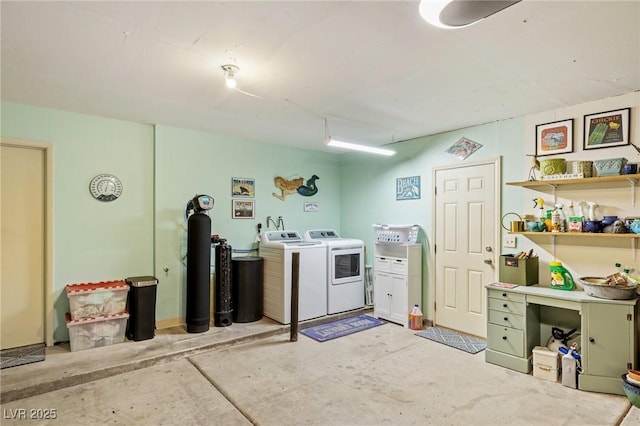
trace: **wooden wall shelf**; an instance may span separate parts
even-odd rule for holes
[[[640,239],[640,234],[630,233],[621,234],[605,233],[572,232],[509,232],[509,234],[530,236],[539,237],[558,237],[565,238],[569,237],[590,238],[607,238],[630,239]]]
[[[587,178],[568,179],[546,180],[525,181],[513,182],[507,182],[506,185],[525,187],[551,187],[565,185],[587,184],[606,183],[618,183],[629,182],[634,183],[640,181],[640,174],[628,174],[626,175],[607,176]]]

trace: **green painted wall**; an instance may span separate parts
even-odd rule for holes
[[[114,280],[129,276],[150,274],[153,270],[153,127],[149,126],[62,111],[8,103],[3,103],[1,112],[2,124],[2,136],[48,142],[53,145],[54,165],[54,306],[55,310],[54,341],[69,340],[64,314],[70,309],[65,289],[65,284]],[[110,173],[120,177],[124,188],[121,198],[109,203],[96,201],[89,193],[89,181],[99,173]]]
[[[159,278],[158,299],[158,318],[184,317],[186,308],[186,275],[185,262],[187,227],[184,212],[187,201],[197,194],[203,193],[215,197],[215,207],[210,213],[213,233],[218,233],[235,249],[257,248],[257,224],[261,222],[263,231],[267,230],[266,216],[270,216],[275,220],[281,215],[286,228],[302,232],[311,228],[324,227],[340,229],[340,174],[339,155],[272,145],[255,143],[159,125],[156,130],[156,266],[155,275]],[[231,183],[232,177],[254,178],[256,183],[255,219],[232,219],[232,204]],[[290,195],[282,201],[272,196],[273,192],[281,193],[274,185],[274,176],[289,178],[303,177],[306,181],[313,173],[321,178],[316,182],[319,189],[317,194],[311,197],[304,197],[298,194]],[[303,204],[310,201],[319,203],[319,212],[303,212]],[[237,252],[234,256],[245,255]],[[269,230],[275,230],[272,224]]]
[[[630,146],[582,152],[582,115],[624,107],[632,107],[631,141],[638,141],[640,93],[634,92],[621,96],[518,118],[510,119],[395,144],[396,156],[383,158],[362,153],[336,154],[251,142],[165,126],[153,126],[11,103],[2,103],[1,136],[51,142],[54,147],[54,281],[56,321],[54,341],[68,340],[68,335],[63,318],[69,307],[63,286],[70,283],[117,279],[129,276],[152,274],[159,278],[157,320],[170,320],[184,317],[186,287],[185,253],[187,226],[184,217],[185,204],[195,194],[204,193],[215,197],[215,207],[211,212],[212,232],[218,233],[237,249],[256,248],[258,239],[256,225],[261,222],[266,231],[266,216],[283,217],[287,229],[302,231],[316,227],[336,228],[343,236],[363,239],[367,246],[367,263],[371,263],[375,234],[371,225],[375,223],[418,224],[422,229],[419,242],[423,244],[423,304],[426,318],[431,318],[429,292],[433,168],[502,156],[502,182],[526,180],[531,162],[525,155],[534,153],[535,125],[574,117],[574,152],[563,156],[570,160],[592,159],[625,156],[631,161],[640,162],[640,156]],[[557,245],[558,255],[576,276],[611,273],[610,263],[615,259],[640,270],[638,252],[625,245],[599,242],[611,257],[603,260],[600,250],[580,244]],[[629,187],[562,195],[567,199],[603,199],[601,214],[638,215],[637,203],[631,208]],[[256,182],[255,219],[232,219],[231,177],[254,178]],[[275,176],[308,178],[313,174],[320,176],[318,195],[308,198],[295,194],[281,201],[273,197]],[[123,197],[112,203],[101,203],[92,199],[88,190],[89,180],[98,173],[112,173],[120,177],[124,185]],[[535,213],[531,200],[537,193],[530,190],[502,185],[501,216],[508,212]],[[395,201],[396,178],[421,175],[422,195],[419,200]],[[534,241],[519,236],[517,251],[533,248],[542,256],[540,270],[543,275],[554,248],[547,240]],[[462,162],[444,151],[463,136],[484,146]],[[318,202],[319,212],[304,213],[304,201]]]
[[[372,157],[354,153],[345,155],[342,171],[343,182],[341,195],[343,209],[341,213],[342,234],[364,240],[367,246],[367,263],[371,264],[376,233],[371,224],[418,224],[421,229],[418,242],[423,244],[423,304],[425,316],[430,318],[428,295],[430,259],[433,189],[432,175],[434,167],[459,164],[502,156],[502,173],[504,181],[525,179],[521,160],[525,154],[522,142],[523,119],[511,119],[399,143],[392,146],[398,153],[392,157]],[[421,176],[421,198],[417,200],[396,200],[396,177]],[[445,151],[463,136],[484,146],[463,161]],[[522,205],[522,193],[503,186],[502,195],[503,211],[512,211]]]
[[[433,319],[432,301],[427,298],[431,284],[430,270],[433,187],[432,176],[434,167],[461,164],[500,156],[502,160],[501,214],[497,221],[507,213],[536,214],[532,199],[541,196],[547,205],[552,205],[552,189],[537,191],[503,184],[507,182],[528,180],[532,159],[525,154],[535,154],[535,126],[540,124],[573,118],[573,152],[555,156],[570,161],[625,157],[631,162],[640,162],[640,155],[630,145],[603,149],[583,150],[583,115],[631,107],[630,141],[637,143],[640,132],[640,92],[632,92],[620,96],[496,122],[398,143],[392,146],[397,152],[395,156],[382,158],[353,153],[343,155],[341,196],[342,200],[341,222],[343,235],[364,240],[367,246],[367,260],[371,265],[375,235],[372,224],[418,224],[421,228],[419,243],[423,244],[423,310],[426,318]],[[534,240],[518,235],[516,249],[499,247],[501,254],[533,249],[540,257],[539,278],[544,284],[549,270],[549,260],[559,259],[570,269],[576,279],[582,276],[605,276],[615,272],[615,261],[640,271],[640,257],[627,240],[589,239],[563,240],[555,245],[551,238],[542,235]],[[640,188],[629,185],[582,188],[571,187],[558,189],[558,201],[567,205],[571,201],[596,200],[600,205],[598,215],[616,215],[623,217],[639,215]],[[420,200],[395,201],[396,177],[421,176],[422,195]],[[464,136],[484,146],[463,161],[445,152],[447,148]],[[501,246],[507,230],[501,229]],[[515,217],[505,218],[505,225]]]
[[[64,315],[70,309],[64,286],[71,283],[106,281],[141,275],[155,275],[158,279],[157,320],[180,318],[185,314],[186,274],[184,257],[186,250],[186,225],[184,211],[187,201],[197,193],[204,193],[215,197],[215,206],[211,213],[212,233],[218,233],[235,248],[241,249],[257,247],[257,224],[261,222],[266,232],[266,216],[282,216],[287,229],[304,230],[317,227],[340,228],[340,168],[338,155],[244,141],[176,128],[138,124],[105,118],[12,103],[2,102],[1,133],[3,137],[49,142],[53,145],[54,165],[54,341],[69,340]],[[247,177],[256,179],[255,219],[232,219],[231,177]],[[318,193],[310,198],[292,194],[282,202],[271,195],[277,191],[273,183],[274,176],[309,178],[313,174],[319,175]],[[110,203],[98,202],[91,197],[88,188],[90,180],[98,173],[110,173],[120,177],[124,187],[122,198]],[[304,201],[318,202],[319,212],[304,213]]]

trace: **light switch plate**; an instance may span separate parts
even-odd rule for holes
[[[504,247],[512,248],[516,248],[517,244],[517,240],[515,235],[507,235],[505,238],[504,243]]]

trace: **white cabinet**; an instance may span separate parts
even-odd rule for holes
[[[375,243],[374,250],[374,316],[408,327],[408,319],[410,308],[416,304],[422,306],[421,296],[422,280],[422,272],[421,244],[397,244]]]

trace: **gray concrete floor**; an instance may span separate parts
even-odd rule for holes
[[[87,425],[99,424],[174,425],[432,425],[640,425],[640,409],[631,406],[626,397],[580,391],[486,363],[483,352],[473,355],[415,336],[414,332],[390,323],[321,344],[300,334],[297,342],[289,342],[289,329],[266,318],[257,322],[213,328],[202,334],[187,334],[182,328],[160,331],[154,339],[74,352],[63,345],[48,349],[46,361],[0,370],[2,424],[44,424]],[[303,323],[300,328],[343,316],[339,315]]]

